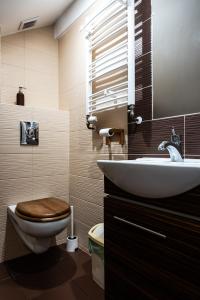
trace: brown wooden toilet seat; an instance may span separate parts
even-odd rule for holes
[[[34,200],[22,202],[19,202],[16,207],[15,213],[21,218],[25,219],[26,220],[38,222],[47,222],[59,220],[65,218],[70,215],[70,208],[69,204],[62,200],[55,198],[43,198],[45,199]]]

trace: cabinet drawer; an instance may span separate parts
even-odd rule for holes
[[[126,201],[120,200],[115,198],[107,197],[104,202],[105,212],[105,217],[109,220],[115,221],[116,226],[118,224],[130,227],[137,232],[146,236],[152,237],[156,237],[160,240],[169,240],[179,241],[183,243],[191,249],[191,248],[199,254],[200,244],[200,218],[196,218],[192,216],[180,214],[174,212],[148,206],[132,201]]]
[[[118,274],[121,272],[126,283],[130,290],[142,290],[144,294],[141,299],[188,299],[200,299],[200,289],[199,285],[200,269],[200,224],[197,220],[172,213],[162,211],[137,204],[119,200],[108,197],[105,200],[105,251],[106,269],[107,276],[118,276],[111,273]]]

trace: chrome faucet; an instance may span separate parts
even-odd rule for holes
[[[158,150],[161,151],[163,151],[168,150],[170,157],[171,161],[174,162],[178,162],[183,161],[181,147],[181,141],[180,136],[175,133],[175,129],[173,127],[172,129],[171,142],[166,141],[160,142],[162,143],[158,146]]]

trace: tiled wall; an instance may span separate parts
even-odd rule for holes
[[[128,131],[129,140],[128,147],[129,159],[134,159],[143,156],[154,156],[152,155],[161,156],[169,156],[167,152],[159,152],[157,149],[162,140],[170,140],[171,128],[175,127],[177,134],[181,135],[183,153],[185,157],[193,157],[200,158],[200,136],[199,132],[200,126],[200,113],[191,115],[168,117],[160,119],[152,119],[152,77],[151,54],[151,0],[143,0],[140,2],[136,1],[138,4],[136,8],[136,18],[135,22],[136,28],[136,91],[135,95],[136,101],[136,105],[135,109],[136,115],[141,115],[145,121],[141,125],[137,126],[129,118]]]
[[[1,51],[2,53],[1,48],[1,42],[2,38],[1,37],[1,32],[0,34],[0,104],[1,102],[1,97],[2,83],[2,61],[1,63],[2,57],[1,58],[2,54]]]
[[[3,37],[1,42],[2,66],[2,71],[1,92],[0,103],[14,104],[16,101],[16,94],[20,85],[26,87],[25,94],[25,102],[26,106],[49,108],[58,109],[59,98],[58,85],[58,41],[53,36],[53,27],[46,27],[42,28],[18,33]]]
[[[157,150],[159,144],[164,140],[170,140],[171,130],[172,127],[175,127],[177,134],[181,135],[183,155],[187,158],[200,158],[200,136],[199,132],[200,128],[200,114],[195,114],[193,115],[179,116],[175,117],[153,120],[146,121],[141,125],[136,127],[134,123],[129,123],[129,158],[132,159],[143,156],[169,156],[167,152],[161,152]]]
[[[68,173],[69,165],[68,161],[69,137],[68,138],[69,116],[68,112],[64,112],[53,110],[23,107],[12,105],[0,104],[0,261],[10,259],[27,253],[27,250],[24,246],[7,217],[7,205],[28,200],[51,196],[55,196],[67,201],[69,200],[68,189]],[[19,124],[20,120],[30,121],[33,120],[39,122],[39,146],[20,146],[20,131]],[[66,241],[67,232],[65,231],[57,237],[57,243],[62,243]]]
[[[79,236],[80,245],[82,249],[87,250],[88,244],[87,231],[95,224],[103,221],[103,177],[96,164],[96,159],[125,159],[127,151],[127,144],[122,146],[115,142],[109,147],[105,145],[105,141],[96,133],[86,128],[85,119],[86,112],[85,108],[86,98],[86,61],[87,55],[84,48],[85,44],[84,32],[80,32],[81,25],[85,25],[86,17],[94,12],[94,7],[93,7],[75,22],[62,37],[59,41],[59,51],[60,65],[59,69],[60,81],[60,108],[69,110],[70,116],[70,202],[75,205],[76,232]],[[127,108],[103,113],[98,115],[99,122],[98,123],[99,128],[107,127],[124,128],[127,136]],[[96,1],[95,6],[98,4]]]

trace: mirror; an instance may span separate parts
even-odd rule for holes
[[[153,117],[156,118],[200,112],[200,0],[152,0],[152,60],[153,82]]]

